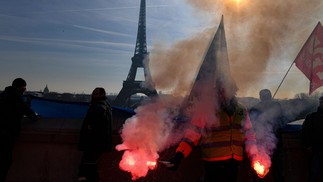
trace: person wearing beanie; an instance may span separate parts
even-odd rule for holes
[[[7,86],[4,91],[0,95],[0,144],[1,148],[0,153],[0,182],[4,182],[12,162],[12,155],[14,144],[15,146],[16,139],[20,132],[21,128],[21,119],[25,114],[29,118],[34,121],[38,120],[37,114],[24,102],[23,97],[23,93],[25,92],[27,84],[25,80],[21,78],[17,78],[13,81],[11,86]]]

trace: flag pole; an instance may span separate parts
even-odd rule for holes
[[[296,60],[300,55],[305,46],[306,46],[315,32],[316,29],[321,26],[321,24],[319,21],[316,26],[308,38],[305,43],[302,47],[300,51],[292,63],[285,75],[280,83],[273,96],[273,99],[281,86],[286,77],[292,66],[294,64]],[[314,50],[314,47],[313,48]]]
[[[293,65],[295,61],[296,60],[294,60],[287,71],[279,85],[274,94],[272,98],[274,98],[282,84],[290,70]]]

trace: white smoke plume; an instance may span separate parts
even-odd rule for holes
[[[261,101],[249,110],[250,118],[252,122],[254,131],[256,132],[257,151],[258,153],[256,159],[252,159],[253,161],[260,160],[266,167],[268,170],[271,166],[271,159],[275,152],[280,152],[278,151],[282,149],[277,148],[277,144],[281,138],[279,137],[281,130],[285,125],[287,121],[287,119],[284,115],[282,108],[279,102],[272,100],[270,90],[262,90],[260,93],[261,97]]]
[[[116,146],[116,150],[125,150],[122,160],[119,164],[120,168],[131,173],[133,180],[146,176],[149,170],[154,168],[159,157],[158,153],[178,142],[182,137],[179,133],[178,137],[172,133],[173,125],[173,118],[178,115],[178,107],[181,102],[181,98],[161,96],[153,102],[148,103],[139,107],[135,110],[136,114],[132,118],[127,119],[122,129],[121,135],[123,143]]]

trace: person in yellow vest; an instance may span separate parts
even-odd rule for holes
[[[168,162],[167,167],[172,170],[176,170],[179,166],[181,160],[189,155],[193,147],[199,145],[202,151],[202,160],[205,161],[205,169],[204,182],[224,181],[229,182],[236,182],[238,177],[238,169],[243,159],[245,147],[249,149],[255,146],[255,135],[252,129],[252,125],[248,116],[248,112],[237,100],[235,95],[225,97],[224,92],[219,94],[219,108],[214,112],[217,119],[213,126],[209,121],[203,122],[191,118],[190,126],[185,133],[184,137],[179,144],[176,150],[176,154]]]

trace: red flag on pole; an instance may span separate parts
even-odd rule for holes
[[[315,28],[308,39],[307,40],[298,54],[294,61],[296,65],[304,74],[310,81],[310,83],[309,94],[313,93],[316,89],[322,86],[323,86],[323,28],[320,22],[319,21],[317,25]]]

